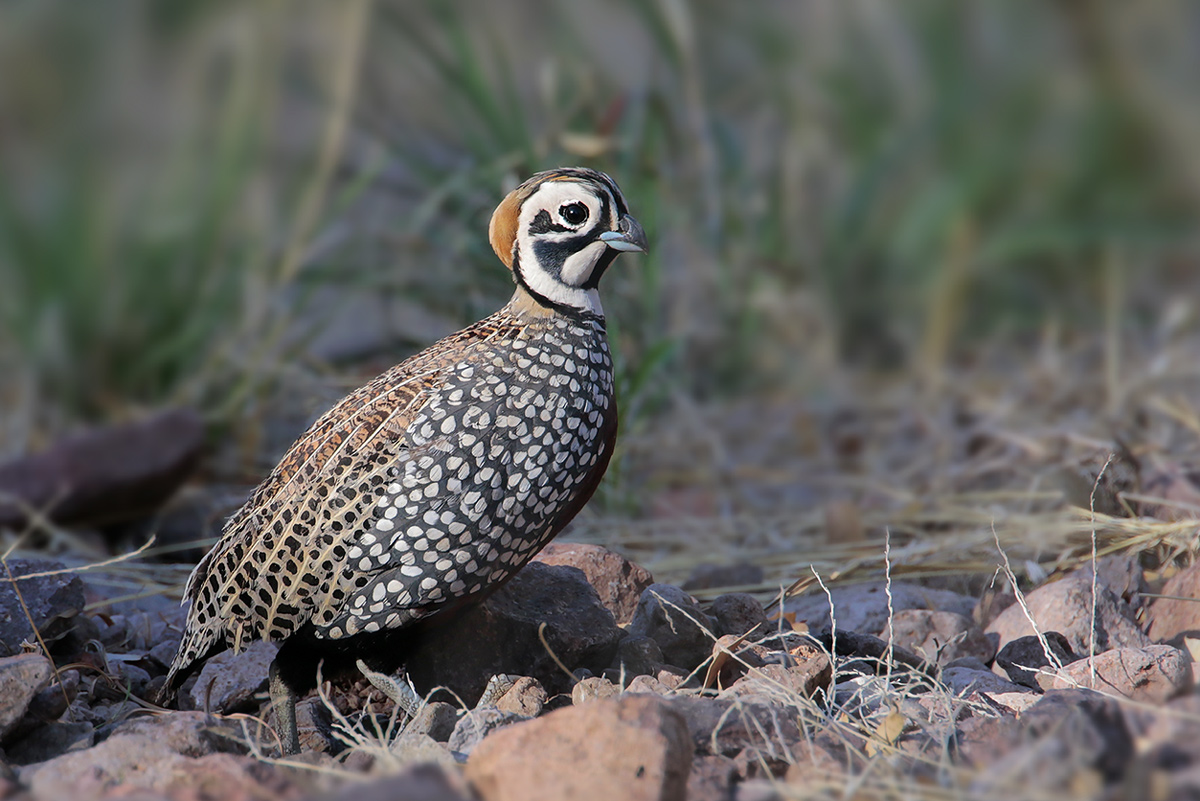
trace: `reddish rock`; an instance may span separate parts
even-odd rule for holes
[[[705,676],[705,686],[720,690],[731,686],[745,675],[751,668],[759,668],[767,664],[761,653],[769,653],[765,647],[744,643],[740,636],[729,634],[719,637],[713,646],[712,657]]]
[[[1015,717],[995,717],[973,716],[965,718],[958,723],[953,742],[955,755],[958,759],[976,767],[986,765],[1002,757],[1021,744],[1024,738],[1023,727]]]
[[[995,645],[969,617],[952,612],[929,610],[908,609],[895,612],[891,629],[894,644],[912,652],[932,663],[944,665],[962,657],[975,657],[986,663],[991,661],[995,654]],[[886,640],[889,631],[886,627],[881,634]]]
[[[620,693],[620,689],[605,677],[589,677],[581,680],[572,688],[571,698],[573,704],[580,705],[593,701],[614,697]]]
[[[543,686],[536,679],[529,677],[518,677],[510,688],[496,703],[496,707],[502,712],[508,712],[527,717],[535,717],[541,714],[547,700],[547,694]]]
[[[818,738],[811,742],[803,740],[792,746],[793,759],[785,774],[786,784],[800,787],[829,786],[831,782],[839,782],[844,781],[845,768],[843,762],[834,755],[834,751],[822,744]]]
[[[1025,603],[1040,632],[1059,631],[1065,636],[1070,647],[1076,654],[1088,654],[1092,621],[1092,585],[1090,580],[1076,575],[1042,586],[1025,595]],[[1098,653],[1112,648],[1127,647],[1141,648],[1152,643],[1132,618],[1130,608],[1111,590],[1100,584],[1095,606],[1095,646]],[[1018,638],[1036,633],[1021,605],[1015,604],[1001,613],[986,629],[987,633],[997,635],[999,648]]]
[[[621,798],[630,801],[685,801],[692,760],[692,743],[683,717],[667,703],[645,696],[629,696],[559,710],[494,733],[476,748],[466,767],[466,776],[484,801],[608,801]]]
[[[1165,645],[1153,645],[1142,649],[1123,648],[1111,650],[1098,655],[1093,659],[1082,659],[1063,668],[1053,685],[1057,689],[1083,687],[1148,703],[1160,703],[1182,692],[1191,685],[1191,661],[1181,650]],[[1095,674],[1093,681],[1092,666]]]
[[[642,592],[654,582],[650,571],[615,552],[598,545],[578,543],[552,542],[533,558],[537,561],[552,565],[575,567],[583,571],[588,581],[596,591],[602,604],[611,612],[618,625],[624,625],[632,619]]]
[[[1176,640],[1183,636],[1200,637],[1200,561],[1178,573],[1166,582],[1159,595],[1171,597],[1158,597],[1149,604],[1146,614],[1149,621],[1148,630],[1150,639],[1157,642]]]
[[[22,769],[21,778],[34,797],[51,799],[96,798],[139,790],[169,796],[182,795],[189,788],[204,786],[212,788],[212,794],[200,796],[211,798],[294,798],[298,795],[286,793],[287,786],[270,767],[256,760],[218,752],[241,747],[241,726],[208,718],[202,713],[176,712],[159,717],[133,720],[121,725],[105,740],[92,748],[74,752]]]
[[[672,688],[658,679],[657,677],[648,675],[641,675],[634,678],[628,685],[624,691],[628,694],[650,694],[664,696],[670,694]]]
[[[787,667],[780,664],[767,664],[752,670],[726,690],[720,693],[720,698],[741,698],[745,700],[780,700],[791,703],[797,695],[810,698],[830,688],[831,670],[829,659],[822,653],[819,657]]]
[[[687,784],[687,801],[734,801],[734,783],[738,775],[738,765],[733,759],[722,756],[702,756],[694,759]]]

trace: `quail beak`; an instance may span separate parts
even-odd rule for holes
[[[608,231],[601,234],[598,239],[614,250],[629,252],[647,252],[648,246],[646,236],[640,224],[632,216],[626,215],[620,219],[618,231]]]

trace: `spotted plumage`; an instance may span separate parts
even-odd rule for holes
[[[568,523],[592,495],[611,457],[617,424],[612,365],[596,285],[619,251],[645,249],[645,237],[613,181],[602,173],[572,167],[538,174],[509,195],[494,212],[489,233],[494,250],[513,273],[518,289],[506,307],[391,369],[339,402],[304,434],[226,526],[221,540],[194,570],[184,595],[191,601],[186,631],[160,698],[167,701],[201,660],[226,647],[259,638],[285,642],[272,668],[272,691],[281,710],[286,750],[295,751],[294,699],[313,685],[312,665],[324,653],[371,655],[388,636],[482,598],[502,584]]]

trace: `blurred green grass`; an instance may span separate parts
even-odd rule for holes
[[[620,182],[654,246],[650,255],[610,273],[605,287],[628,426],[645,426],[673,393],[705,397],[767,391],[817,392],[825,368],[851,362],[892,369],[935,363],[999,337],[1017,341],[1052,322],[1076,330],[1098,329],[1113,270],[1101,269],[1102,255],[1116,253],[1127,297],[1122,324],[1152,323],[1160,305],[1191,283],[1200,182],[1193,159],[1188,62],[1169,55],[1197,43],[1186,3],[1139,11],[1079,0],[1046,4],[848,2],[738,6],[707,0],[624,0],[610,4],[439,2],[154,3],[129,0],[86,6],[60,1],[0,5],[0,317],[4,451],[15,451],[75,422],[112,419],[144,406],[188,402],[233,427],[289,364],[308,357],[313,337],[347,298],[400,298],[399,324],[371,341],[395,358],[428,343],[422,330],[396,337],[414,307],[435,315],[446,331],[496,308],[510,291],[485,239],[488,214],[505,190],[536,169],[577,162],[607,170]],[[1151,64],[1134,34],[1145,27],[1167,37]]]

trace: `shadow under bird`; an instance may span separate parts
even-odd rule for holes
[[[603,172],[563,167],[534,175],[499,203],[489,226],[490,245],[515,278],[516,292],[502,309],[399,364],[340,401],[304,433],[225,527],[221,539],[195,568],[184,595],[191,602],[185,632],[158,701],[169,704],[186,678],[213,653],[259,638],[283,642],[268,674],[285,754],[299,752],[295,707],[298,697],[315,688],[318,665],[347,667],[360,659],[377,670],[395,670],[420,631],[494,592],[563,528],[591,498],[612,456],[617,424],[613,369],[597,287],[605,271],[622,251],[646,252],[646,238],[615,182]]]

